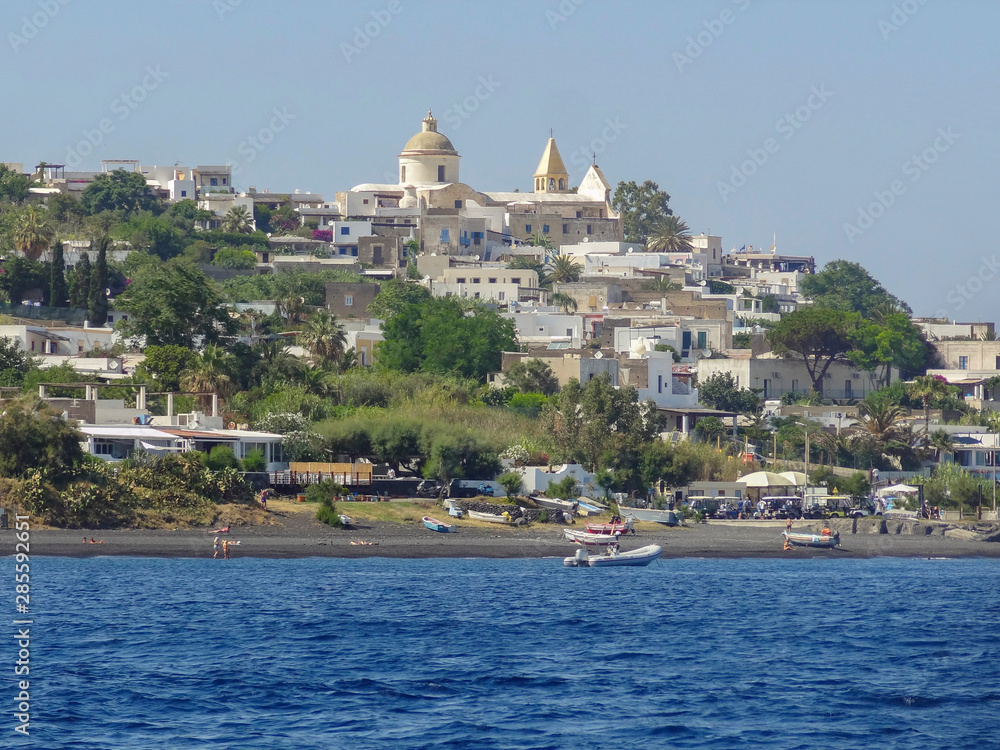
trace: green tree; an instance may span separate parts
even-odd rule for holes
[[[579,281],[581,274],[581,267],[572,256],[565,255],[557,255],[552,258],[547,267],[548,280],[554,283],[570,283]]]
[[[419,371],[443,374],[452,374],[484,382],[488,374],[500,370],[502,351],[517,351],[516,331],[513,322],[479,305],[467,310],[467,305],[453,297],[427,299],[422,303],[405,305],[383,324],[384,341],[378,344],[377,359],[382,367],[407,372]]]
[[[522,393],[540,393],[546,396],[551,396],[558,392],[560,388],[558,380],[548,363],[540,359],[533,358],[519,360],[511,365],[504,373],[504,382]]]
[[[89,303],[92,271],[90,259],[88,253],[83,253],[78,263],[73,270],[73,276],[70,285],[70,306],[74,308],[88,309]]]
[[[47,222],[43,211],[34,206],[28,206],[15,215],[12,228],[12,237],[15,248],[30,260],[37,260],[50,245],[53,235],[53,230]]]
[[[53,307],[67,307],[69,303],[69,291],[66,280],[63,242],[56,242],[53,246],[53,257],[51,267],[51,273],[49,303]]]
[[[866,318],[871,318],[876,310],[888,304],[895,309],[908,314],[913,312],[907,304],[891,294],[859,264],[844,260],[830,261],[819,273],[805,276],[800,283],[799,289],[804,296],[814,301],[816,306],[848,312],[859,313]]]
[[[543,248],[547,250],[553,249],[554,245],[551,238],[540,233],[536,233],[529,239],[528,243],[533,246]]]
[[[653,252],[692,252],[693,245],[689,226],[677,216],[669,215],[662,218],[654,224],[646,243],[646,250]]]
[[[254,229],[252,216],[246,206],[240,205],[231,207],[224,217],[222,223],[222,227],[223,231],[241,234],[250,234]]]
[[[95,239],[94,244],[97,248],[97,259],[91,271],[90,286],[90,293],[88,303],[88,319],[93,326],[103,326],[108,320],[108,282],[107,249],[111,239],[106,235],[101,235]]]
[[[931,403],[936,400],[946,397],[954,392],[954,388],[948,384],[944,378],[933,375],[923,375],[915,378],[908,388],[910,396],[921,399],[924,411],[924,435],[929,435],[929,415]]]
[[[18,206],[28,197],[32,181],[30,177],[10,169],[4,164],[0,164],[0,201]]]
[[[734,376],[730,373],[717,372],[700,383],[698,387],[699,399],[708,406],[724,411],[747,414],[760,410],[760,402],[759,391],[739,387]]]
[[[408,305],[419,305],[430,299],[430,292],[421,285],[400,280],[391,280],[381,284],[381,285],[369,309],[371,315],[375,318],[387,321]]]
[[[6,292],[11,303],[16,305],[21,303],[27,296],[30,291],[36,289],[45,292],[50,288],[51,274],[46,264],[28,259],[19,254],[3,262],[0,277],[0,288]]]
[[[7,402],[0,417],[0,476],[11,477],[22,477],[31,469],[38,469],[56,476],[70,469],[82,459],[81,441],[83,437],[72,424],[63,419],[44,401],[30,397],[17,401]]]
[[[859,368],[874,374],[881,370],[880,380],[888,386],[892,368],[896,368],[905,373],[923,372],[930,351],[922,332],[905,313],[897,312],[881,316],[879,321],[860,319],[854,338],[854,347],[847,357]]]
[[[160,202],[149,189],[145,177],[141,174],[120,169],[98,175],[84,190],[80,200],[81,207],[87,215],[95,215],[105,211],[122,211],[129,215],[139,211],[151,211],[158,212],[162,207]]]
[[[812,382],[812,390],[822,395],[824,376],[834,361],[848,361],[848,353],[853,350],[860,316],[838,310],[818,307],[807,307],[784,316],[776,326],[767,332],[767,336],[775,352],[784,356],[796,355],[802,358]]]
[[[140,373],[155,379],[161,388],[167,391],[178,391],[180,387],[180,381],[181,373],[186,371],[190,368],[197,357],[196,353],[186,347],[177,345],[148,345],[144,351],[145,359],[137,368]]]
[[[503,487],[508,499],[512,499],[521,493],[523,486],[523,480],[521,474],[515,471],[509,471],[502,474],[497,478],[497,482]]]
[[[187,244],[184,233],[166,216],[156,216],[145,212],[135,216],[114,229],[114,236],[130,244],[134,249],[143,251],[156,256],[163,260],[168,260],[182,254]]]
[[[180,385],[185,391],[203,394],[214,394],[223,399],[231,394],[232,376],[235,365],[234,357],[216,344],[208,344],[203,351],[192,359],[188,368],[180,374]],[[205,406],[211,403],[211,396],[199,396]]]
[[[192,348],[195,337],[200,336],[210,343],[235,330],[236,324],[223,305],[221,295],[212,280],[187,262],[175,260],[142,272],[116,299],[116,308],[129,313],[129,319],[119,323],[122,335],[127,337],[144,336],[147,344],[174,344]]]
[[[660,190],[657,183],[648,180],[639,185],[634,181],[618,183],[612,201],[612,206],[621,218],[625,242],[645,244],[654,231],[655,226],[665,218],[672,215],[669,204],[670,195]]]
[[[726,434],[727,429],[722,420],[714,416],[709,416],[698,419],[695,428],[695,433],[703,440],[707,442],[711,442]]]
[[[220,248],[215,254],[211,261],[212,265],[223,268],[234,269],[251,269],[255,267],[257,263],[257,256],[253,251],[244,249],[232,248]],[[189,246],[185,251],[185,255],[189,255],[189,251],[195,252],[194,246]]]
[[[336,363],[343,355],[347,342],[347,336],[343,327],[338,321],[335,315],[326,310],[319,310],[308,317],[305,328],[298,334],[298,342],[310,355],[315,365],[326,368]]]

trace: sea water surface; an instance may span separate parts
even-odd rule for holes
[[[16,736],[8,710],[0,747],[62,748],[906,748],[996,748],[1000,740],[1000,562],[994,560],[664,560],[645,568],[565,569],[561,560],[207,560],[112,558],[32,559],[31,739]]]

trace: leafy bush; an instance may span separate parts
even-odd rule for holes
[[[254,252],[250,250],[227,247],[218,250],[212,260],[212,265],[223,268],[232,269],[251,269],[255,267],[257,262],[256,256]]]
[[[565,476],[561,481],[551,483],[545,492],[546,496],[555,498],[566,499],[574,498],[576,494],[577,479],[572,476]]]
[[[504,489],[508,498],[518,495],[522,490],[523,484],[523,480],[521,476],[518,472],[505,472],[498,477],[497,481]]]
[[[318,507],[316,516],[319,521],[335,528],[342,528],[342,523],[339,514],[337,513],[335,504],[328,505],[322,504]]]
[[[212,448],[210,452],[206,454],[202,454],[201,460],[203,465],[207,468],[213,471],[219,471],[226,468],[241,469],[240,462],[232,448],[228,446],[219,445]]]
[[[344,494],[344,487],[330,479],[326,479],[319,483],[314,483],[307,486],[305,491],[306,501],[329,505]]]
[[[248,453],[242,461],[244,470],[248,472],[261,472],[266,470],[267,463],[263,451],[255,450]]]

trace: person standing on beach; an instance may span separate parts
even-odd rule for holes
[[[791,532],[793,523],[792,524],[792,519],[790,515],[787,519],[786,524],[786,531]]]
[[[229,544],[228,540],[223,540],[222,543],[223,559],[229,559]]]
[[[215,536],[213,544],[213,559],[217,559],[220,551],[220,545],[219,536]]]
[[[260,500],[263,510],[267,511],[267,502],[270,490],[266,488],[261,491]]]

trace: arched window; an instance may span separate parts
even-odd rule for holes
[[[548,190],[555,190],[555,181],[553,178],[549,178],[548,181]]]
[[[437,169],[437,182],[445,182],[445,165],[439,165]]]
[[[560,191],[565,190],[565,180],[561,178],[560,178],[558,183]]]

